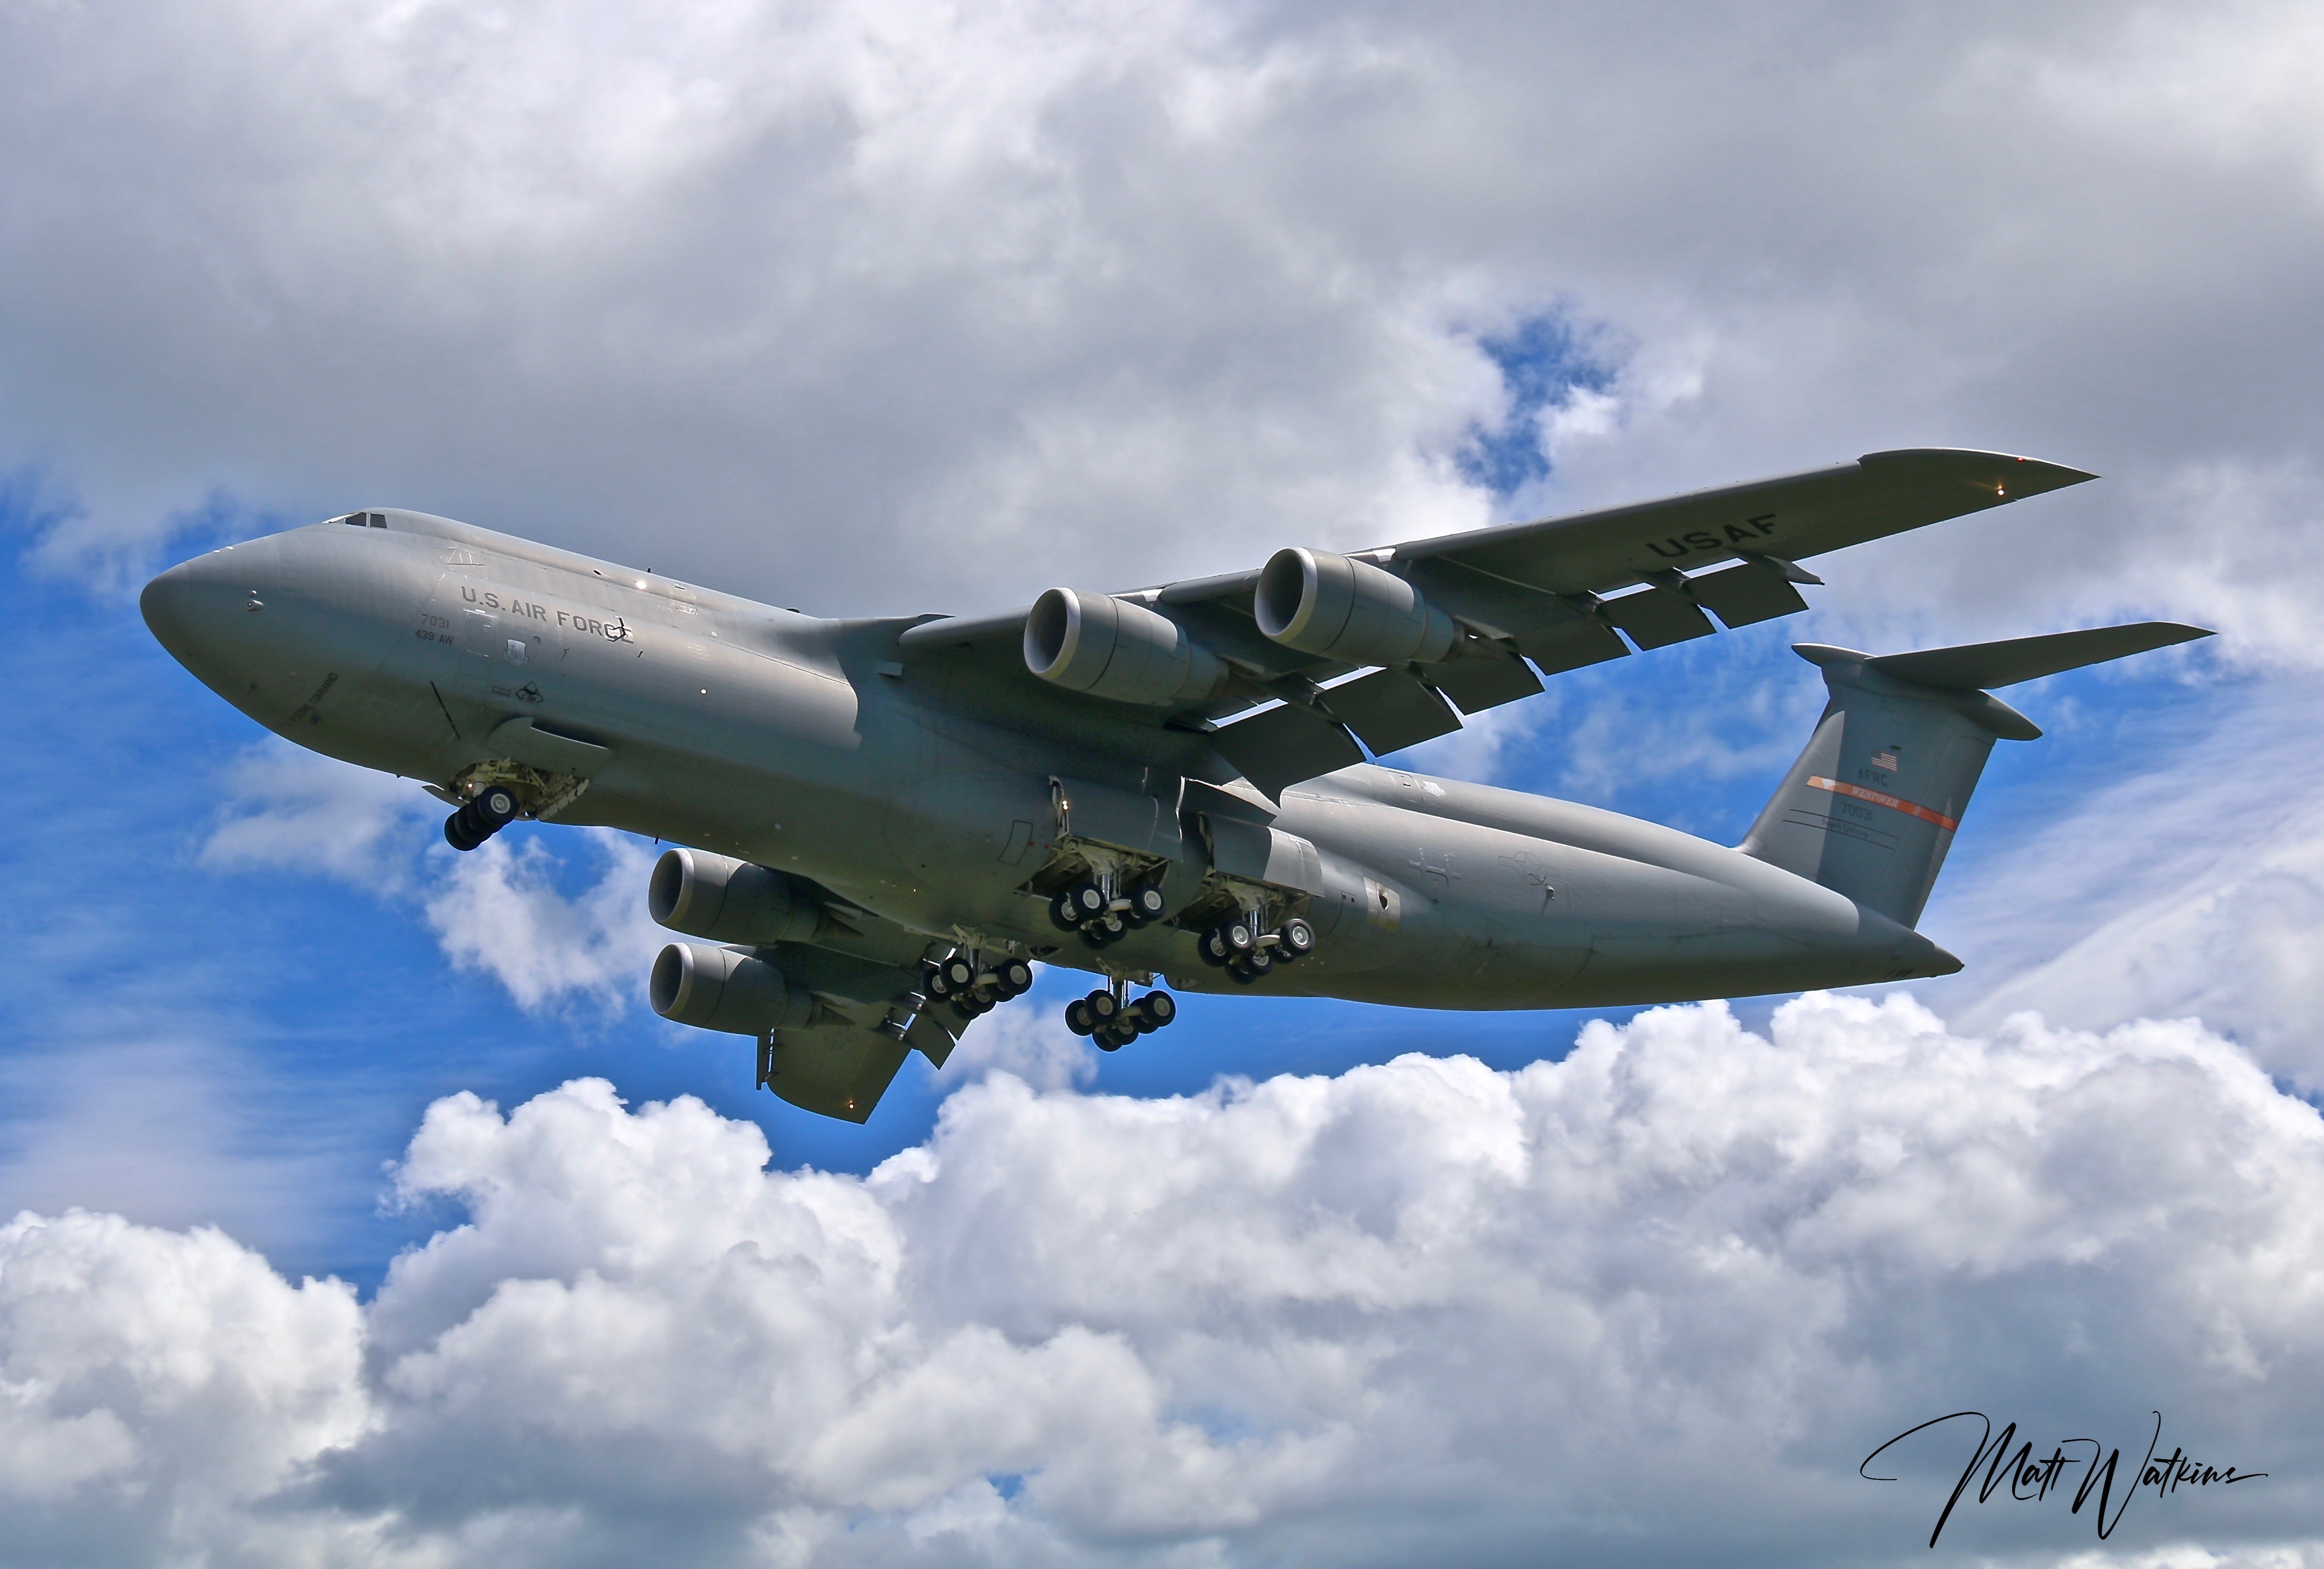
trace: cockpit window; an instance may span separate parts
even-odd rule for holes
[[[351,526],[383,529],[387,526],[384,514],[373,512],[359,512],[347,515],[337,521]]]

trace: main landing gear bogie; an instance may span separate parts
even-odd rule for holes
[[[930,999],[946,1001],[964,1021],[975,1019],[1031,989],[1034,978],[1030,964],[1022,959],[1005,955],[991,960],[988,968],[982,955],[960,952],[923,965],[923,990]]]
[[[1162,918],[1168,905],[1159,887],[1145,885],[1113,894],[1095,881],[1083,881],[1056,895],[1050,903],[1051,920],[1061,929],[1079,934],[1087,946],[1096,950],[1121,939],[1128,932]]]
[[[1102,1050],[1115,1051],[1139,1036],[1165,1028],[1177,1018],[1177,1003],[1167,992],[1154,991],[1130,1001],[1119,987],[1097,990],[1067,1004],[1065,1020],[1075,1035],[1091,1038]]]
[[[1237,983],[1249,984],[1271,973],[1276,966],[1295,962],[1314,951],[1317,937],[1311,924],[1301,917],[1292,917],[1273,932],[1261,932],[1251,916],[1233,916],[1201,934],[1197,943],[1199,955],[1211,966],[1224,968]]]
[[[447,818],[444,826],[445,838],[456,851],[468,852],[478,847],[521,815],[522,806],[514,789],[506,784],[488,784]]]

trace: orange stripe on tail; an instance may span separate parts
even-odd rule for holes
[[[1958,820],[1895,796],[1815,775],[1805,781],[1809,787],[1884,807],[1932,824],[1948,832],[1958,830]]]

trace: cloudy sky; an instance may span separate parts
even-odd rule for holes
[[[9,734],[0,979],[0,1564],[1332,1564],[1917,1561],[1977,1435],[1957,1423],[1858,1474],[1883,1439],[1953,1410],[2143,1454],[2150,1439],[2267,1479],[2133,1500],[2107,1539],[2065,1500],[1963,1502],[1937,1553],[2013,1564],[2324,1564],[2324,12],[2284,4],[1541,6],[721,0],[678,11],[596,5],[0,0],[0,583]],[[456,858],[424,796],[272,742],[167,660],[134,615],[143,577],[204,548],[368,503],[419,507],[828,614],[1001,609],[1056,582],[1102,589],[1250,564],[1283,543],[1355,547],[1933,444],[1996,448],[2097,470],[2104,481],[1828,559],[1812,614],[1591,670],[1414,756],[1414,765],[1610,806],[1733,843],[1807,733],[1821,693],[1791,640],[1887,650],[2155,615],[2220,628],[2213,642],[2011,692],[2051,734],[1997,756],[1923,928],[1970,963],[1945,982],[1833,997],[1480,1018],[1250,999],[1189,1002],[1176,1029],[1100,1062],[1056,1023],[1065,977],[981,1022],[943,1075],[915,1064],[862,1130],[752,1096],[745,1047],[665,1027],[643,1008],[645,845],[612,833],[521,827]]]

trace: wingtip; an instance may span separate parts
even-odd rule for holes
[[[2061,488],[2090,481],[2101,477],[2097,473],[2080,469],[2074,466],[2012,454],[2014,464],[2024,466],[2054,479],[2055,485],[2052,488]]]
[[[1861,455],[1857,462],[1867,466],[1932,460],[1949,466],[1965,462],[1977,468],[1999,468],[1993,483],[2009,492],[2003,499],[2042,494],[2101,477],[2096,473],[2023,455],[1972,448],[1918,448],[1883,450]]]

